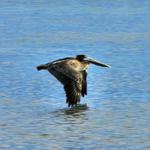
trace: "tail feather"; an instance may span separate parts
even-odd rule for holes
[[[38,71],[42,70],[46,70],[47,69],[47,65],[44,64],[42,65],[37,66],[37,69]]]

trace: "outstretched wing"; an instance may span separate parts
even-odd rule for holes
[[[81,89],[77,82],[75,81],[70,80],[70,82],[68,82],[68,83],[64,85],[64,87],[66,94],[66,103],[68,103],[68,106],[72,106],[78,104],[76,103],[80,102],[81,93]]]
[[[78,71],[73,67],[75,66],[69,65],[72,63],[69,63],[64,60],[63,61],[52,63],[54,64],[51,64],[49,68],[48,67],[49,72],[55,76],[64,86],[64,89],[66,93],[66,97],[67,97],[66,101],[68,104],[68,106],[72,106],[76,104],[80,101],[81,94],[83,97],[85,93],[86,95],[86,86],[83,86],[83,83],[85,83],[85,79],[83,82],[83,76],[82,72]],[[83,89],[85,90],[82,90]]]

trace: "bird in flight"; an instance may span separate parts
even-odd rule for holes
[[[68,107],[72,107],[77,105],[80,101],[81,95],[83,98],[86,94],[87,96],[87,71],[89,64],[92,64],[103,67],[111,67],[108,65],[103,63],[88,57],[85,55],[78,55],[75,57],[68,57],[61,59],[56,60],[48,63],[37,66],[37,69],[38,71],[43,70],[47,70],[58,80],[63,84],[66,95],[66,103],[68,103]]]

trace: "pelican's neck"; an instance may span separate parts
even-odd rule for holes
[[[88,69],[89,64],[82,62],[81,69],[83,71]]]

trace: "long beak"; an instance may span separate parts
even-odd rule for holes
[[[84,60],[88,61],[90,63],[94,64],[98,66],[105,67],[109,67],[110,69],[110,66],[99,61],[95,60],[91,58],[85,58]]]

